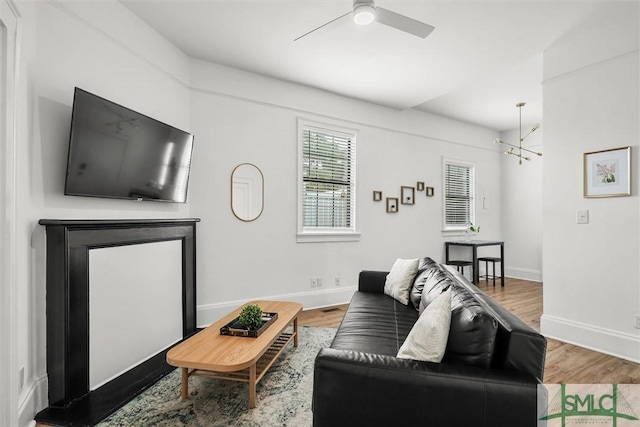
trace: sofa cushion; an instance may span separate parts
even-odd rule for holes
[[[388,296],[381,293],[356,292],[353,296],[347,311],[332,343],[331,348],[342,350],[349,350],[391,356],[396,356],[400,347],[413,327],[418,317],[418,312],[411,306],[407,306]]]
[[[414,279],[410,293],[409,298],[412,305],[413,305],[417,311],[419,308],[421,296],[425,282],[424,283],[423,277],[427,274],[429,270],[434,269],[440,269],[439,265],[435,261],[429,257],[425,257],[420,259],[419,258],[417,273]]]
[[[452,305],[451,322],[448,341],[443,361],[447,363],[459,363],[487,368],[491,365],[494,349],[498,324],[490,311],[466,288],[456,283],[452,285]]]
[[[443,265],[442,268],[461,286],[466,287],[487,310],[497,322],[498,326],[495,342],[491,367],[501,369],[526,373],[534,375],[541,383],[543,379],[546,350],[546,339],[539,333],[477,287],[464,278],[453,266]]]
[[[418,310],[422,313],[430,303],[436,299],[443,291],[453,283],[453,280],[438,266],[426,270],[417,277],[414,283],[414,289],[420,289],[421,292]]]
[[[409,293],[417,272],[418,264],[418,259],[397,259],[395,262],[386,279],[384,290],[385,294],[390,296],[397,300],[403,304],[407,305],[409,301]]]
[[[414,325],[398,353],[397,357],[401,358],[432,362],[439,363],[443,358],[447,344],[451,318],[451,288],[448,288],[431,304],[425,310]]]
[[[418,272],[420,272],[429,268],[436,267],[440,265],[430,257],[424,257],[418,260]]]

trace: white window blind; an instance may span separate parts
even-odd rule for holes
[[[471,164],[446,160],[444,162],[444,185],[445,189],[444,202],[444,207],[445,229],[466,229],[469,223],[474,222],[475,218],[475,167]]]
[[[324,231],[355,232],[355,134],[351,134],[332,130],[305,125],[302,129],[302,219],[303,231]]]

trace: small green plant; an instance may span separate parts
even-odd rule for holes
[[[238,321],[245,327],[249,329],[255,329],[261,326],[263,313],[262,309],[256,304],[249,304],[242,309],[238,318]]]
[[[468,230],[471,232],[475,233],[479,233],[480,229],[480,226],[477,226],[472,223],[469,223]]]

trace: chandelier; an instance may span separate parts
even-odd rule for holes
[[[522,133],[522,107],[526,105],[523,101],[515,105],[519,110],[519,144],[517,145],[507,143],[497,138],[494,141],[494,143],[498,143],[506,145],[512,147],[503,153],[506,155],[511,155],[516,156],[519,160],[519,164],[521,165],[523,159],[529,161],[532,159],[523,154],[523,152],[534,154],[538,156],[542,156],[542,153],[533,151],[522,147],[522,141],[530,135],[540,127],[540,124],[535,124],[527,134],[523,138]]]

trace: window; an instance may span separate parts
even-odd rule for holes
[[[443,159],[444,205],[444,230],[466,230],[468,224],[475,221],[475,168],[473,164],[454,160]]]
[[[355,173],[356,159],[356,136],[355,131],[299,120],[300,141],[299,146],[299,190],[300,200],[298,210],[299,223],[298,230],[298,241],[353,240],[358,237],[356,215],[356,177]]]

